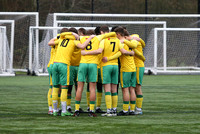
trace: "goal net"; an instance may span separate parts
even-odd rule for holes
[[[199,21],[200,23],[200,15],[194,14],[97,14],[77,13],[53,13],[55,14],[50,14],[47,18],[46,25],[49,26],[59,26],[58,21],[109,21],[137,21],[164,21],[167,23],[167,27],[176,28],[200,28]],[[151,45],[154,45],[154,31],[152,30],[149,31],[149,26],[143,26],[145,27],[135,28],[134,33],[137,31],[141,38],[145,40],[146,44],[146,46],[144,50],[144,54],[146,58],[147,58],[145,62],[146,70],[148,70],[147,66],[151,68],[154,67],[156,61],[154,61],[155,58],[148,55],[155,55],[154,47],[151,46],[151,49],[146,48]],[[165,39],[164,36],[162,40],[166,41],[166,37]],[[164,53],[162,53],[162,58],[164,57]],[[163,44],[167,44],[165,43],[163,42]]]
[[[1,71],[1,76],[13,76],[14,72],[13,71],[13,57],[14,41],[14,28],[15,24],[14,20],[0,20],[0,26],[2,27],[1,30],[1,52],[0,50],[1,61],[0,65]]]
[[[50,55],[51,47],[48,46],[48,42],[54,37],[57,37],[52,34],[56,33],[54,32],[59,33],[62,28],[60,27],[30,27],[29,34],[29,70],[33,75],[44,76],[48,75],[47,68],[48,63],[50,58]],[[39,37],[40,37],[38,41],[37,38]]]
[[[154,63],[155,69],[154,69],[157,74],[200,74],[200,28],[155,28],[155,32],[154,36],[155,40],[154,46],[155,44],[155,50]],[[164,39],[163,35],[163,31],[166,31],[166,43],[163,43],[163,39]]]
[[[32,26],[38,26],[39,24],[39,16],[37,12],[0,12],[0,20],[11,20],[15,21],[15,25],[14,32],[15,30],[14,36],[14,40],[13,45],[14,43],[14,48],[10,48],[13,53],[13,65],[14,71],[27,71],[29,64],[28,65],[29,56],[28,51],[29,45],[29,27]],[[8,41],[10,40],[8,35],[7,37],[8,37]],[[7,32],[7,36],[8,34]]]
[[[0,26],[0,76],[15,76],[15,73],[14,75],[12,65],[10,59],[11,61],[11,56],[9,46],[6,29],[6,26]]]
[[[46,67],[48,63],[50,55],[50,47],[47,45],[50,39],[56,36],[56,34],[60,31],[56,30],[55,32],[56,27],[52,28],[45,28],[40,27],[36,28],[32,27],[31,33],[32,45],[31,43],[32,47],[31,46],[29,47],[33,49],[28,53],[30,54],[29,58],[30,64],[29,68],[31,71],[36,73],[36,75],[44,75],[44,73],[47,73]],[[142,28],[146,27],[146,31],[143,31],[150,34],[148,35],[154,34],[151,32],[154,28],[159,27],[166,28],[166,22],[162,21],[163,22],[149,21],[57,21],[57,25],[60,27],[68,27],[66,28],[74,27],[78,29],[78,28],[82,27],[88,29],[94,29],[98,26],[105,25],[105,24],[109,26],[111,28],[110,29],[114,26],[120,25],[126,27],[130,33],[138,33],[138,30]],[[148,59],[154,59],[153,57],[153,53],[149,53],[149,52],[154,50],[153,39],[146,48],[146,56],[150,57],[152,57]],[[41,40],[38,43],[34,41],[37,36],[39,36],[40,35],[35,34],[38,29],[39,33],[43,33],[41,36],[42,36]],[[153,68],[153,63],[147,60],[146,64],[147,68]]]

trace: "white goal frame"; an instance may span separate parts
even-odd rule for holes
[[[116,17],[125,18],[136,18],[134,17],[143,18],[150,18],[154,17],[163,18],[189,18],[187,17],[195,18],[200,17],[200,15],[198,14],[99,14],[83,13],[53,13],[53,26],[55,27],[57,26],[56,23],[58,21],[57,19],[58,15],[60,17],[103,17],[101,18],[105,17],[116,18]],[[165,21],[164,19],[163,21]]]
[[[13,76],[14,72],[13,71],[13,60],[14,46],[14,35],[15,21],[13,20],[0,20],[0,24],[3,23],[3,24],[6,23],[11,24],[11,37],[9,42],[10,46],[9,45],[10,49],[10,61],[9,70],[10,74],[7,73],[7,74],[0,75],[1,76]],[[4,61],[6,62],[6,55],[5,57],[6,52],[4,52]],[[4,63],[4,67],[5,69],[5,65],[6,63]],[[4,48],[5,46],[7,44],[4,44]]]
[[[167,28],[167,24],[166,21],[85,21],[75,20],[71,21],[67,20],[68,21],[61,21],[59,20],[55,22],[55,25],[56,27],[60,25],[58,24],[120,24],[118,25],[123,24],[132,24],[145,25],[147,24],[152,25],[150,24],[155,25],[163,25],[163,28]],[[165,50],[166,44],[166,31],[164,31],[163,34],[163,50]],[[154,73],[155,64],[154,63],[154,67],[145,67],[145,73],[149,72],[147,71],[150,70]],[[163,53],[163,57],[165,58],[166,54],[167,53]],[[164,65],[166,61],[164,60],[166,59],[163,59],[163,63]],[[155,52],[154,50],[154,54],[155,56]],[[55,35],[57,34],[56,32]],[[154,49],[155,51],[155,48]]]
[[[157,67],[157,51],[158,53],[157,48],[158,44],[157,40],[158,42],[158,31],[166,31],[164,32],[171,31],[200,31],[200,28],[155,28],[154,31],[154,73],[157,74],[200,74],[200,68],[198,67],[191,66],[185,67],[167,67],[167,43],[163,44],[163,51],[164,55],[163,58],[164,62],[163,67]],[[187,70],[177,70],[179,69],[189,69]],[[176,70],[173,70],[174,69]]]
[[[36,27],[39,26],[39,13],[37,12],[0,12],[0,16],[3,15],[7,16],[14,15],[16,16],[21,15],[31,15],[35,16],[35,25]],[[26,72],[29,70],[25,69],[19,69],[15,68],[12,70],[17,71]],[[39,36],[37,36],[36,40],[38,41],[39,40]],[[14,49],[12,49],[13,53],[12,54],[14,53]],[[37,32],[36,30],[36,34],[40,34]],[[13,60],[12,61],[12,66],[13,64]],[[14,44],[14,39],[13,42]],[[11,57],[13,58],[13,56]]]
[[[32,74],[34,70],[34,73],[39,76],[45,76],[49,75],[45,73],[40,73],[38,66],[39,62],[39,45],[39,41],[36,41],[36,47],[35,49],[36,53],[35,57],[36,61],[35,66],[36,69],[33,70],[33,63],[32,56],[33,52],[32,47],[32,29],[55,29],[54,34],[54,38],[57,34],[57,30],[62,28],[64,27],[59,27],[55,26],[57,27],[30,27],[29,32],[29,69]],[[166,28],[167,26],[166,22],[164,21],[124,21],[120,22],[114,21],[57,21],[56,25],[63,24],[95,24],[137,24],[139,25],[144,24],[158,25],[162,25],[163,28]],[[147,74],[148,70],[151,70],[155,67],[146,67],[145,73],[146,72]],[[83,28],[89,29],[96,28],[94,27],[85,27]],[[163,37],[166,37],[166,33],[164,31],[163,33]],[[164,38],[164,41],[166,41],[166,38]],[[77,28],[79,27],[74,27]]]

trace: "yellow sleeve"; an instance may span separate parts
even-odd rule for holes
[[[63,38],[67,35],[72,35],[72,32],[64,32],[60,34],[60,37]]]
[[[59,39],[57,39],[54,41],[55,45],[59,44]]]
[[[104,34],[105,38],[112,37],[116,37],[116,33],[115,32],[112,32]]]
[[[73,35],[66,35],[64,38],[66,39],[75,40],[75,36]]]
[[[76,46],[81,43],[79,42],[81,41],[76,40],[74,40],[75,47]]]
[[[116,59],[121,56],[121,52],[119,50],[117,53],[112,56],[108,57],[107,58],[108,61],[115,59]]]
[[[144,61],[145,61],[145,58],[141,52],[140,52],[136,49],[134,49],[135,55],[140,59]]]
[[[140,42],[142,44],[142,48],[146,47],[145,46],[145,42],[141,39],[138,34],[134,34],[130,36],[134,36],[140,38]]]
[[[96,37],[100,40],[98,41],[100,41],[106,38],[111,37],[116,37],[116,33],[115,32],[111,32],[109,33],[103,34]]]
[[[143,49],[145,46],[145,42],[140,38],[140,42],[142,46]]]
[[[124,40],[124,43],[130,48],[135,49],[137,47],[138,43],[136,40],[130,40],[132,41]]]
[[[105,49],[104,48],[104,41],[103,39],[100,43],[99,48]]]
[[[134,36],[139,38],[139,35],[137,34],[133,34],[130,36]]]

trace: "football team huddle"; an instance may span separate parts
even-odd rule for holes
[[[72,28],[63,28],[56,38],[51,39],[48,44],[51,48],[51,57],[47,68],[49,73],[49,83],[50,85],[48,93],[48,102],[49,110],[48,114],[52,114],[55,116],[61,115],[62,116],[79,116],[83,111],[80,105],[85,81],[87,84],[87,90],[86,95],[88,110],[87,108],[88,116],[92,117],[96,117],[96,113],[101,113],[101,116],[121,116],[142,114],[142,108],[143,96],[141,88],[144,72],[144,64],[145,58],[143,55],[143,49],[145,46],[145,42],[140,38],[138,34],[129,34],[125,27],[118,26],[112,27],[111,32],[108,26],[104,25],[100,27],[96,27],[95,30],[87,30],[83,28],[78,29]],[[119,82],[121,86],[123,97],[123,110],[117,113]],[[71,103],[71,96],[73,84],[75,88],[75,112],[72,112]],[[101,110],[102,93],[103,87],[105,94],[105,100],[107,111],[105,112]],[[95,101],[96,103],[96,109],[95,106]]]

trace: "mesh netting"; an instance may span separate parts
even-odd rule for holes
[[[26,14],[28,15],[16,14],[12,15],[12,12],[8,13],[10,14],[1,14],[0,12],[0,20],[15,20],[15,26],[14,45],[13,68],[18,69],[24,69],[28,68],[28,62],[29,58],[28,56],[29,32],[29,26],[36,26],[36,16],[32,14],[33,15]],[[8,41],[10,37],[8,35]],[[9,33],[6,34],[9,35]]]

